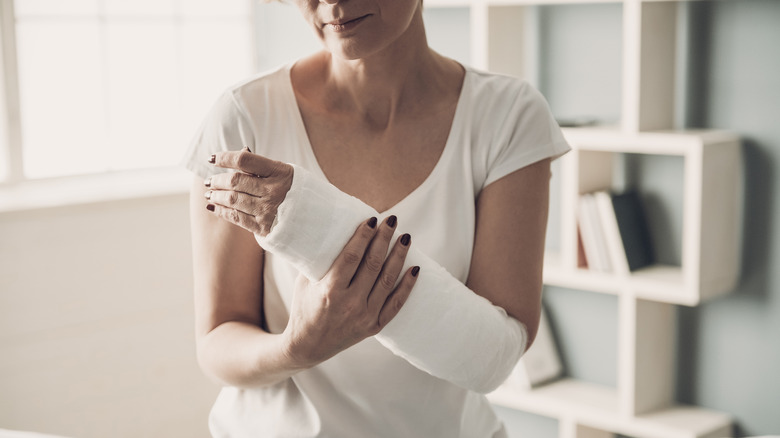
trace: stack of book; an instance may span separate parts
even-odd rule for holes
[[[595,271],[611,273],[628,273],[653,264],[654,254],[649,230],[640,199],[637,192],[611,193],[604,190],[580,195],[578,206],[578,226],[580,245],[579,266]]]
[[[628,273],[655,263],[649,230],[638,194],[632,191],[618,194],[604,191],[580,195],[578,207],[578,220],[581,267],[608,273]],[[564,368],[551,327],[543,309],[535,342],[518,363],[509,379],[514,388],[532,389],[558,379],[564,374]]]

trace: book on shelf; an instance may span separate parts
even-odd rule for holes
[[[532,389],[562,376],[563,368],[561,360],[553,334],[543,308],[542,308],[538,330],[534,342],[521,358],[508,379],[513,386],[528,389]]]
[[[577,268],[588,269],[588,264],[582,240],[582,236],[580,226],[579,222],[577,225]]]
[[[582,238],[583,250],[588,268],[595,271],[604,272],[611,272],[612,268],[603,228],[594,196],[591,192],[580,195],[578,202],[578,217],[581,240]]]
[[[653,247],[647,222],[638,193],[634,191],[619,193],[610,193],[606,191],[599,191],[582,195],[580,202],[584,205],[582,209],[583,247],[589,266],[592,266],[590,253],[594,253],[593,257],[607,258],[610,271],[623,274],[638,270],[654,263]],[[590,238],[586,236],[588,227],[597,228]],[[600,269],[594,266],[594,269],[604,271],[602,264]]]
[[[593,194],[596,204],[599,216],[604,232],[604,237],[607,249],[608,255],[614,268],[614,272],[620,274],[626,274],[630,271],[627,258],[626,253],[621,236],[617,219],[612,202],[612,196],[607,191],[598,191]]]
[[[623,193],[611,195],[612,204],[626,256],[629,270],[634,271],[655,263],[654,250],[647,220],[639,194],[635,191],[628,191]]]

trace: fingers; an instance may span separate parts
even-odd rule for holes
[[[262,198],[269,198],[268,189],[261,178],[237,172],[230,172],[213,175],[204,181],[204,186],[210,189],[205,194],[206,199],[210,203],[219,205],[235,209],[247,214],[258,216],[262,211]]]
[[[408,234],[404,234],[397,239],[374,284],[368,297],[368,307],[374,314],[378,314],[389,296],[395,288],[402,270],[409,249],[411,244],[411,236]]]
[[[398,286],[395,289],[387,298],[384,303],[379,314],[378,321],[380,331],[384,327],[396,316],[407,300],[411,293],[420,271],[420,269],[417,265],[407,270]]]
[[[228,173],[220,173],[207,178],[204,182],[205,186],[214,190],[233,190],[253,194],[260,195],[266,181],[253,175],[250,175],[238,172],[230,172]]]
[[[210,203],[206,207],[206,208],[221,218],[241,227],[251,232],[256,233],[261,231],[255,216],[232,208]]]
[[[293,167],[285,163],[277,162],[252,154],[247,149],[237,152],[228,152],[216,154],[212,157],[215,163],[229,162],[233,160],[235,164],[242,166],[249,174],[242,171],[216,174],[206,179],[203,184],[211,189],[205,194],[211,205],[218,205],[254,217],[251,224],[249,218],[233,213],[223,212],[222,217],[255,233],[263,236],[269,233],[276,217],[278,207],[284,200],[291,187],[294,172]],[[267,169],[274,168],[268,176],[260,177],[250,173],[259,172],[259,167],[252,165],[241,165],[242,156],[252,160],[271,163]]]
[[[279,173],[282,168],[285,164],[250,152],[246,147],[240,151],[230,151],[218,152],[209,158],[209,162],[219,167],[239,170],[243,172],[261,177],[265,177],[274,176]]]
[[[367,298],[378,279],[383,269],[388,252],[388,248],[397,224],[397,219],[395,215],[390,216],[379,225],[376,235],[371,242],[356,273],[350,284],[360,290],[365,292]],[[393,289],[398,273],[399,272],[395,272],[395,277],[388,279],[391,285],[387,288],[388,292]],[[388,278],[391,272],[386,272]],[[400,271],[400,265],[396,271]]]
[[[328,272],[325,276],[331,278],[335,285],[344,288],[348,287],[357,270],[361,263],[365,253],[369,245],[376,233],[377,221],[374,216],[359,225],[355,232],[336,259]]]
[[[245,193],[232,191],[207,191],[205,196],[209,203],[231,208],[250,215],[256,216],[257,203],[258,197],[253,196]]]

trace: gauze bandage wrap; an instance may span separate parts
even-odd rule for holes
[[[525,327],[499,307],[470,290],[436,262],[412,247],[407,256],[403,273],[410,266],[420,265],[421,269],[411,295],[398,314],[376,337],[384,346],[416,367],[434,376],[475,391],[485,393],[494,389],[506,379],[523,353],[527,343],[527,333]],[[277,219],[268,236],[257,236],[258,243],[266,250],[286,259],[310,279],[318,280],[323,277],[353,234],[358,225],[369,217],[378,215],[376,211],[359,200],[342,192],[332,185],[315,177],[300,167],[294,166],[293,183],[278,211]]]
[[[284,258],[294,266],[311,281],[317,281],[323,277],[354,233],[360,223],[378,214],[375,210],[356,198],[346,194],[331,184],[316,178],[303,168],[293,165],[294,171],[292,184],[283,202],[279,205],[276,218],[270,233],[265,236],[256,235],[257,241],[265,250]]]

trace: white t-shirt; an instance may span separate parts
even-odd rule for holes
[[[425,373],[391,352],[370,337],[317,366],[270,387],[254,389],[223,388],[210,414],[209,425],[214,437],[296,437],[361,438],[503,437],[507,435],[485,397]],[[462,282],[466,281],[471,260],[475,229],[475,199],[485,186],[518,169],[548,157],[555,158],[570,150],[543,97],[527,83],[511,77],[481,72],[467,67],[464,81],[448,140],[436,166],[421,185],[381,216],[397,215],[399,232],[411,233],[415,247],[430,256]],[[214,105],[184,159],[185,166],[204,178],[219,171],[206,161],[211,154],[224,150],[238,150],[247,144],[253,152],[281,161],[294,163],[325,179],[311,148],[290,80],[290,64],[277,70],[254,77],[229,89]],[[283,260],[267,252],[264,270],[264,300],[267,325],[272,334],[284,331],[298,271]]]

